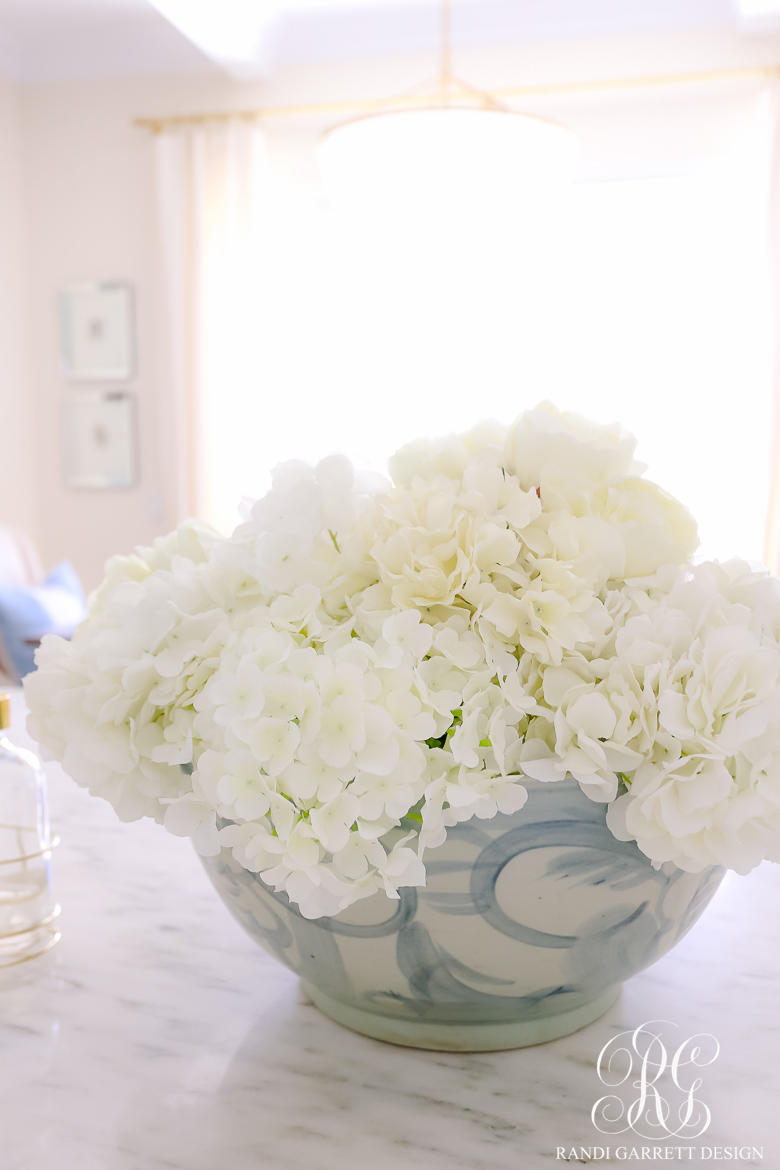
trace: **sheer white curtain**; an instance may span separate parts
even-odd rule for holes
[[[775,574],[780,574],[780,84],[775,83],[769,107],[769,124],[770,140],[768,178],[769,236],[769,257],[772,290],[771,307],[773,322],[773,406],[771,420],[771,475],[765,534],[765,563]]]
[[[264,186],[265,154],[263,133],[255,122],[233,120],[181,127],[160,133],[155,138],[161,298],[159,327],[162,394],[166,415],[163,423],[168,496],[174,503],[176,522],[192,514],[228,531],[234,522],[236,502],[242,490],[240,460],[229,458],[230,449],[242,447],[241,415],[244,404],[258,395],[251,362],[247,360],[258,334],[257,306],[251,294],[260,216],[257,210]]]

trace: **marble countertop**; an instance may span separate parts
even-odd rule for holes
[[[701,920],[670,955],[624,985],[622,997],[605,1017],[572,1036],[537,1047],[495,1054],[462,1055],[408,1050],[356,1035],[326,1018],[300,997],[297,979],[244,935],[217,897],[188,842],[171,837],[152,823],[121,825],[110,807],[76,787],[56,766],[47,765],[53,827],[63,840],[53,860],[57,898],[62,904],[62,941],[48,957],[0,973],[0,1167],[5,1170],[392,1170],[537,1170],[572,1157],[585,1164],[609,1144],[611,1163],[659,1158],[658,1144],[630,1135],[605,1139],[591,1123],[591,1108],[606,1091],[595,1073],[598,1053],[611,1038],[648,1020],[667,1020],[679,1038],[709,1032],[720,1042],[720,1058],[702,1071],[701,1098],[712,1112],[707,1133],[664,1155],[666,1164],[724,1160],[731,1166],[780,1167],[780,866],[764,865],[744,879],[729,875]],[[27,741],[17,717],[12,739]]]

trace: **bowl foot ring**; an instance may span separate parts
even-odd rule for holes
[[[301,988],[307,998],[325,1015],[352,1030],[367,1036],[398,1045],[437,1051],[474,1052],[496,1051],[530,1046],[559,1038],[583,1028],[603,1015],[619,999],[620,985],[611,988],[576,1008],[541,1018],[500,1022],[448,1023],[402,1019],[363,1010],[335,999],[302,979]]]

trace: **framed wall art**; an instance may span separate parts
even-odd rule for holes
[[[64,481],[70,488],[128,489],[137,483],[137,449],[135,401],[128,391],[90,390],[68,393],[61,402],[61,446]]]
[[[118,281],[73,284],[61,290],[59,297],[60,325],[60,364],[62,377],[71,382],[90,381],[125,381],[133,376],[135,363],[133,287],[130,283]]]

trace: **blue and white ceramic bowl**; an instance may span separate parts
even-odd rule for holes
[[[332,918],[307,921],[289,901],[235,862],[229,850],[202,860],[213,884],[235,917],[259,944],[300,975],[305,992],[324,1013],[352,1029],[383,1040],[421,1048],[460,1051],[494,1050],[534,1044],[567,1034],[597,1019],[617,998],[621,982],[658,960],[692,927],[712,897],[726,871],[717,866],[692,875],[668,863],[656,871],[634,843],[617,841],[605,825],[606,806],[589,801],[572,778],[549,785],[528,781],[529,799],[519,812],[485,821],[473,820],[450,829],[444,845],[425,853],[428,883],[424,888],[402,888],[400,902],[378,893]]]

